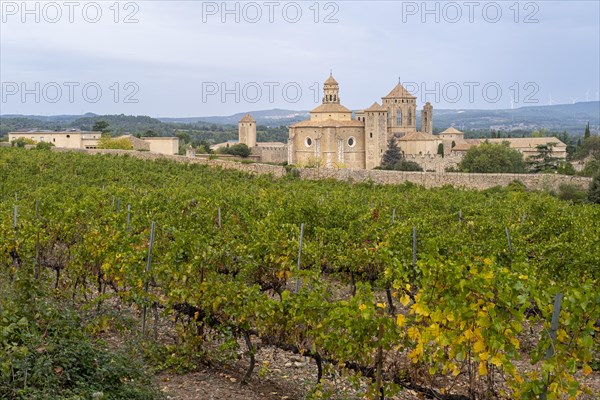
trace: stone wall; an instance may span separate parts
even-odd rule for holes
[[[587,190],[592,178],[575,176],[548,174],[490,174],[413,172],[374,170],[360,170],[340,169],[336,170],[316,169],[300,169],[300,177],[304,179],[333,179],[352,182],[372,182],[382,184],[401,184],[407,182],[411,182],[428,188],[449,185],[462,188],[482,190],[497,186],[506,186],[515,181],[520,181],[530,190],[558,190],[559,186],[564,183],[573,185],[579,188]]]
[[[463,155],[446,155],[442,157],[436,154],[429,155],[405,155],[404,158],[409,161],[414,161],[422,167],[424,171],[433,171],[439,173],[444,173],[446,170],[446,168],[453,167],[457,167],[460,162],[463,158]]]
[[[515,181],[520,181],[530,190],[557,190],[561,183],[571,184],[579,188],[587,190],[592,179],[585,177],[550,174],[487,174],[453,173],[411,172],[396,171],[308,168],[298,168],[299,176],[304,179],[333,179],[351,182],[372,182],[382,184],[401,184],[407,182],[411,182],[428,188],[449,185],[456,187],[481,190],[497,186],[506,186]],[[138,158],[148,160],[166,159],[178,162],[202,164],[225,169],[230,169],[253,174],[270,174],[279,179],[287,174],[286,168],[280,166],[256,163],[244,163],[204,158],[191,158],[184,156],[155,154],[157,153],[130,151],[126,150],[74,149],[53,148],[52,150],[61,152],[70,151],[84,152],[90,154],[106,154],[127,155]]]
[[[261,162],[268,163],[282,163],[288,161],[288,146],[256,146],[252,148],[252,154],[259,156]]]

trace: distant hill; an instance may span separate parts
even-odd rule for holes
[[[108,122],[113,134],[121,134],[127,132],[144,134],[149,131],[153,131],[153,135],[163,136],[174,135],[176,127],[164,123],[151,117],[145,116],[111,115],[98,115],[91,113],[77,116],[70,115],[50,116],[20,115],[4,115],[0,116],[0,136],[4,135],[8,132],[12,131],[38,129],[49,130],[79,129],[86,131],[91,130],[95,122],[103,120]]]
[[[433,118],[434,130],[439,131],[451,126],[464,131],[530,131],[544,128],[552,132],[566,131],[574,135],[582,134],[589,120],[591,132],[600,133],[600,101],[547,106],[530,106],[511,109],[488,110],[474,109],[434,109]],[[65,115],[47,116],[25,115],[0,115],[0,136],[12,130],[27,129],[49,129],[56,130],[70,128],[89,130],[95,121],[106,120],[115,133],[131,132],[143,134],[149,130],[160,136],[174,135],[179,130],[223,131],[235,132],[238,121],[247,113],[239,113],[228,116],[214,116],[179,118],[172,117],[152,118],[147,116],[101,115],[88,113],[83,115]],[[257,125],[272,127],[286,126],[305,119],[309,117],[309,112],[305,110],[272,109],[249,112],[257,121]],[[420,125],[420,113],[417,113],[417,124]]]
[[[83,117],[96,117],[98,114],[91,113],[87,113],[82,115],[54,115],[50,116],[30,115],[10,114],[6,114],[0,115],[0,118],[4,119],[15,118],[21,118],[33,120],[37,120],[47,122],[56,122],[67,123],[72,122]]]
[[[299,111],[295,110],[275,109],[252,111],[250,113],[257,122],[257,125],[276,126],[289,125],[303,120],[309,117],[309,112],[304,110]],[[180,118],[158,118],[161,122],[180,123],[196,123],[201,122],[219,124],[236,125],[239,121],[247,112],[239,113],[228,116],[212,116],[202,117]]]
[[[546,106],[530,106],[511,109],[486,110],[480,109],[434,109],[433,116],[434,129],[442,130],[452,125],[461,130],[502,130],[506,131],[519,130],[525,130],[529,131],[544,128],[550,131],[567,131],[572,134],[582,134],[587,123],[589,120],[592,131],[598,132],[600,128],[600,102],[591,102]],[[272,109],[249,112],[257,121],[257,125],[276,126],[293,124],[309,117],[309,111],[299,110]],[[182,118],[157,118],[161,121],[175,123],[194,123],[198,122],[235,125],[247,113],[240,113],[228,116],[217,116]],[[420,112],[416,120],[420,125]]]
[[[572,134],[582,134],[589,120],[591,130],[596,132],[600,131],[600,102],[585,102],[570,104],[539,106],[529,106],[512,109],[486,110],[434,109],[433,118],[434,128],[443,129],[452,126],[464,131],[473,130],[501,130],[505,131],[520,130],[534,130],[545,128],[550,131],[566,131]]]

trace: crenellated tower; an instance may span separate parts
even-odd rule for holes
[[[427,102],[423,108],[421,112],[421,132],[431,134],[433,134],[433,128],[432,120],[433,108],[429,101]]]

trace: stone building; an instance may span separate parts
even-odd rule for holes
[[[324,84],[324,94],[322,104],[310,111],[310,119],[289,126],[288,155],[288,163],[304,166],[320,166],[328,168],[344,168],[371,169],[379,166],[391,138],[397,138],[400,149],[406,154],[436,154],[440,139],[432,135],[432,107],[430,103],[426,103],[421,112],[423,121],[420,131],[416,125],[417,112],[416,97],[411,94],[399,83],[383,98],[381,104],[375,102],[369,108],[356,112],[354,116],[352,111],[342,105],[340,100],[338,83],[331,74]]]
[[[97,131],[82,131],[76,130],[60,131],[38,130],[31,130],[22,132],[9,132],[9,142],[20,139],[29,139],[35,142],[45,142],[50,143],[59,148],[82,149],[96,149],[103,132]],[[130,141],[134,150],[139,150],[168,155],[174,155],[179,153],[179,137],[146,137],[138,138],[127,134],[115,138],[118,139],[126,139]]]
[[[504,142],[508,142],[510,148],[520,151],[523,154],[524,160],[539,154],[538,147],[536,146],[552,146],[552,156],[565,161],[567,157],[567,145],[556,137],[528,137],[526,138],[501,138],[479,139],[467,139],[459,140],[454,148],[452,148],[452,153],[460,156],[463,155],[471,148],[485,142],[499,144]]]
[[[245,144],[250,148],[252,158],[258,161],[268,163],[282,163],[287,162],[288,155],[287,150],[287,144],[280,142],[257,142],[257,127],[256,120],[248,113],[238,121],[238,139],[216,144],[210,147],[213,151],[225,147],[229,147],[241,143]]]

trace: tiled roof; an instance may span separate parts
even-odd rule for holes
[[[324,84],[329,85],[338,85],[338,83],[333,77],[331,73],[330,75],[324,83]]]
[[[245,115],[239,122],[256,122],[254,118],[253,118],[249,113]]]
[[[329,112],[334,113],[352,113],[350,112],[352,111],[345,107],[340,104],[334,103],[329,103],[325,104],[322,104],[315,108],[316,109],[311,110],[311,113],[325,113]]]
[[[460,131],[453,127],[450,127],[445,130],[439,133],[441,135],[462,135],[465,134],[461,131]]]
[[[370,107],[364,110],[366,113],[367,111],[372,112],[387,111],[387,109],[380,105],[376,102],[374,102]]]
[[[383,97],[384,99],[389,98],[407,98],[416,99],[416,97],[414,96],[405,88],[399,83],[396,86],[387,96]]]
[[[431,141],[440,140],[440,139],[430,134],[421,132],[411,132],[402,137],[396,140],[401,141]]]
[[[290,126],[294,128],[305,127],[364,127],[364,123],[360,121],[356,120],[338,120],[328,119],[320,121],[311,120],[307,120],[299,122]]]

